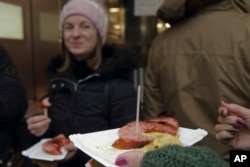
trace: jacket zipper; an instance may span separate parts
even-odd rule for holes
[[[83,82],[85,82],[90,79],[95,77],[99,77],[101,75],[97,73],[93,74],[92,74],[84,78],[85,79],[80,79],[79,81],[75,82],[68,79],[60,78],[56,78],[51,80],[51,82],[59,80],[62,80],[72,84],[74,88],[75,93],[76,92],[78,88],[78,85]]]

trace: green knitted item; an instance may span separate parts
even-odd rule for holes
[[[140,167],[229,167],[229,164],[220,157],[220,156],[210,149],[205,147],[191,146],[185,147],[177,145],[168,145],[168,146],[160,148],[156,150],[147,152],[144,156],[141,162]]]

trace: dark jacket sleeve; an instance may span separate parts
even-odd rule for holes
[[[17,73],[17,71],[10,57],[4,48],[0,45],[0,118],[1,122],[0,125],[3,125],[10,124],[22,118],[24,115],[26,111],[28,105],[26,93],[21,81]]]
[[[111,129],[112,128],[119,128],[130,122],[135,120],[136,118],[136,108],[137,94],[133,84],[128,80],[121,79],[117,79],[109,84],[109,96],[110,118]]]

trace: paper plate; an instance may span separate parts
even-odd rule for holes
[[[124,152],[126,152],[129,150],[122,150],[116,149],[111,146],[113,142],[117,139],[118,139],[118,133],[117,133],[119,129],[113,129],[111,130],[102,131],[84,134],[74,134],[69,136],[70,139],[75,145],[77,147],[88,155],[102,164],[107,167],[117,167],[115,164],[115,160],[118,155]],[[180,141],[185,145],[183,146],[190,146],[201,140],[207,135],[207,131],[206,131],[202,129],[191,129],[179,127],[178,132]]]
[[[49,161],[62,160],[66,156],[67,152],[66,150],[62,148],[61,150],[62,154],[60,155],[52,155],[47,153],[43,151],[42,147],[42,143],[47,142],[45,141],[51,140],[50,138],[46,138],[46,139],[39,140],[41,141],[39,142],[27,149],[22,151],[21,154],[31,159],[33,159]]]

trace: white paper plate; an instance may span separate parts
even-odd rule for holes
[[[118,139],[118,133],[117,133],[119,129],[113,129],[111,130],[102,131],[84,134],[74,134],[69,136],[70,140],[75,144],[75,146],[87,154],[94,159],[98,161],[106,167],[117,167],[115,164],[115,160],[118,155],[124,152],[126,152],[129,150],[122,150],[116,149],[111,146],[116,139]],[[181,126],[178,130],[179,138],[184,145],[185,146],[190,146],[201,140],[207,135],[207,131],[206,131],[202,129],[193,129],[181,128]]]
[[[47,139],[41,139],[41,141],[39,142],[27,149],[22,151],[22,155],[23,155],[29,158],[33,159],[49,161],[62,160],[66,156],[67,152],[66,150],[62,148],[61,150],[62,154],[60,155],[52,155],[47,153],[43,151],[42,147],[42,143],[46,142],[47,141],[51,139],[49,138],[45,138]]]

